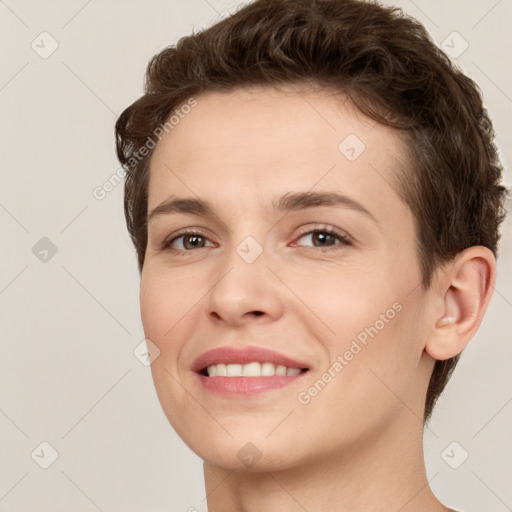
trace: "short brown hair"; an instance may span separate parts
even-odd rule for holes
[[[139,269],[142,273],[147,240],[147,223],[149,164],[159,127],[167,122],[173,111],[188,99],[207,91],[230,91],[236,88],[308,83],[343,93],[367,116],[383,124],[400,130],[409,147],[410,167],[398,175],[400,194],[414,215],[423,288],[428,289],[435,269],[469,246],[487,246],[497,258],[499,227],[505,216],[503,204],[508,190],[501,183],[502,169],[494,142],[494,131],[477,85],[451,62],[436,45],[422,25],[399,10],[360,0],[256,0],[209,28],[181,39],[152,58],[146,70],[145,94],[122,113],[116,124],[117,155],[126,172],[124,208],[128,229],[137,252]],[[458,360],[458,356],[444,361],[436,361],[426,397],[424,421],[428,419]]]

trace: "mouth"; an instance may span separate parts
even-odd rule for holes
[[[274,351],[260,347],[223,347],[208,351],[197,358],[192,368],[198,377],[203,389],[222,395],[245,397],[267,391],[275,390],[288,386],[312,370],[308,365]]]

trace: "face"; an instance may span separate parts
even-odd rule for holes
[[[157,394],[168,420],[188,446],[207,462],[224,468],[273,470],[293,467],[357,447],[385,430],[398,429],[413,408],[420,417],[431,364],[424,352],[423,318],[429,306],[427,293],[422,290],[412,214],[397,193],[395,173],[406,164],[405,149],[395,132],[366,118],[339,95],[262,88],[224,93],[205,93],[197,98],[197,105],[157,144],[150,164],[148,242],[140,289],[141,312],[145,335],[160,351],[151,368]]]

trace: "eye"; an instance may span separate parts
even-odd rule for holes
[[[291,245],[294,246],[301,245],[328,250],[336,249],[336,246],[347,246],[352,245],[352,242],[346,234],[331,227],[326,226],[305,232]],[[190,229],[173,235],[162,242],[161,247],[162,251],[167,250],[179,255],[183,255],[196,249],[201,249],[207,247],[215,247],[215,244],[210,241],[205,235],[196,229]],[[309,244],[297,244],[302,239],[309,239],[313,243]]]
[[[188,252],[195,249],[206,247],[206,243],[209,242],[208,238],[201,233],[196,231],[190,230],[174,236],[172,238],[164,240],[161,246],[161,250],[170,250],[177,253]],[[210,245],[214,247],[214,244]]]
[[[317,229],[311,230],[301,235],[297,240],[305,239],[309,238],[312,243],[311,247],[326,248],[329,250],[337,245],[346,246],[353,244],[346,234],[330,227],[324,227]],[[295,241],[293,245],[298,245]]]

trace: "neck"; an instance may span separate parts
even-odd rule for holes
[[[402,418],[385,430],[379,432],[370,439],[366,437],[360,445],[336,450],[324,457],[298,464],[285,470],[275,471],[270,467],[260,471],[232,471],[204,462],[204,471],[208,508],[208,512],[257,512],[263,510],[286,510],[290,512],[303,512],[307,510],[338,512],[357,512],[399,510],[403,512],[416,512],[423,509],[432,512],[444,512],[449,510],[440,503],[430,489],[424,466],[423,443],[423,424],[410,411],[405,410]]]

